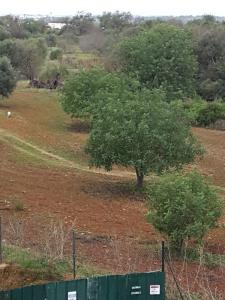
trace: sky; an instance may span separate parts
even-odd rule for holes
[[[73,15],[79,12],[89,12],[95,15],[100,14],[105,11],[117,11],[115,10],[130,12],[134,15],[149,16],[160,16],[197,15],[211,14],[218,16],[225,16],[225,0],[150,0],[4,0],[0,0],[0,15],[10,14],[19,15],[25,14],[62,15]]]

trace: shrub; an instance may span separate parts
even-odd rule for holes
[[[197,125],[197,119],[201,110],[207,106],[207,102],[201,99],[197,99],[189,100],[189,99],[185,101],[180,100],[172,101],[171,104],[173,107],[177,107],[184,110],[186,114],[192,125]]]
[[[162,176],[161,179],[150,187],[148,192],[149,198],[148,204],[149,210],[147,217],[149,222],[153,224],[157,230],[168,236],[171,248],[180,254],[185,240],[190,239],[201,241],[206,232],[211,228],[215,227],[218,219],[223,214],[222,210],[223,204],[215,189],[208,184],[203,177],[195,172],[192,172],[188,174],[182,174],[176,173]]]
[[[62,49],[58,48],[55,48],[55,49],[51,51],[50,55],[50,59],[53,60],[61,59],[62,57]]]
[[[57,77],[58,75],[62,79],[68,75],[68,71],[65,67],[65,66],[59,64],[54,62],[52,62],[45,65],[45,66],[41,71],[39,75],[40,80],[44,81],[51,80]]]
[[[209,103],[198,112],[198,115],[196,119],[198,125],[205,126],[207,126],[214,123],[218,120],[220,119],[224,119],[225,121],[225,104],[221,102],[212,102],[214,103]]]

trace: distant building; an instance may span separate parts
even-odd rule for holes
[[[63,23],[48,23],[48,26],[53,29],[60,29],[67,24]]]

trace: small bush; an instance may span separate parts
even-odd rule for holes
[[[50,56],[50,60],[58,60],[62,59],[62,49],[56,48],[55,49],[51,51]]]
[[[58,76],[60,76],[61,79],[64,79],[68,74],[68,70],[62,65],[55,62],[50,62],[52,63],[48,63],[41,71],[39,75],[40,80],[44,81],[51,80],[57,77]]]
[[[173,104],[171,105],[180,107],[184,109],[186,113],[192,124],[193,125],[206,127],[210,125],[212,125],[217,121],[221,120],[225,120],[225,103],[219,101],[209,102],[199,99],[194,99],[196,100],[186,101],[175,101],[171,103]]]
[[[200,242],[207,231],[211,228],[215,227],[218,219],[222,214],[222,201],[215,189],[208,184],[203,177],[195,172],[192,172],[188,174],[182,174],[176,173],[162,176],[159,182],[156,183],[149,188],[149,200],[148,202],[149,210],[147,218],[149,222],[153,224],[157,230],[168,236],[171,247],[177,253],[181,254],[184,241],[188,239],[192,239]]]
[[[24,209],[24,203],[21,201],[17,200],[16,202],[15,200],[15,210],[18,211],[23,211]]]
[[[218,120],[223,119],[225,120],[225,104],[220,102],[213,102],[211,103],[207,103],[207,106],[202,108],[198,113],[198,115],[196,119],[198,125],[203,126],[209,126],[209,125],[214,123]]]

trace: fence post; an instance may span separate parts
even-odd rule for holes
[[[4,263],[3,262],[3,256],[2,241],[2,218],[0,215],[0,264]]]
[[[72,240],[73,255],[73,277],[75,280],[76,276],[76,238],[75,231],[73,230],[72,234],[72,238],[73,242]]]
[[[166,242],[162,241],[161,248],[161,271],[164,272],[165,272],[165,243]]]

